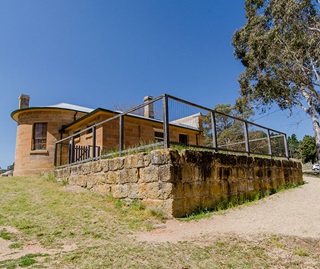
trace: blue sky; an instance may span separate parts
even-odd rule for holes
[[[31,95],[30,106],[44,106],[65,102],[92,108],[100,107],[113,109],[115,105],[140,104],[145,95],[156,96],[167,93],[211,108],[220,103],[233,103],[237,97],[239,88],[237,79],[243,68],[240,62],[235,60],[231,41],[234,31],[245,24],[243,1],[235,0],[105,0],[1,0],[0,4],[0,109],[0,167],[5,168],[14,162],[16,123],[10,118],[10,113],[18,107],[18,98],[21,93]],[[268,115],[256,115],[257,123],[291,134],[295,132],[300,140],[306,134],[312,134],[311,121],[303,113],[296,110],[293,117],[288,118],[289,112],[279,112]]]

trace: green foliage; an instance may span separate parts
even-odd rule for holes
[[[231,116],[247,120],[253,115],[253,111],[251,109],[247,109],[240,112],[237,107],[230,104],[219,104],[214,107],[215,114],[216,128],[218,147],[224,147],[230,150],[244,150],[244,143],[237,143],[244,141],[244,131],[243,122],[237,120],[230,117]],[[211,115],[209,112],[203,120],[203,125],[202,127],[204,135],[204,142],[205,146],[213,147],[212,136],[212,132]]]
[[[292,136],[288,136],[288,144],[289,156],[292,158],[300,158],[299,146],[299,142],[295,134],[290,135]]]
[[[314,137],[307,135],[306,135],[300,143],[299,145],[299,149],[301,156],[302,162],[305,163],[310,162],[314,163],[316,161],[317,157],[317,155],[316,142]]]
[[[9,171],[10,170],[14,170],[14,163],[11,165],[7,166],[7,170]]]
[[[320,36],[320,25],[319,4],[311,0],[276,0],[272,1],[264,0],[247,0],[245,4],[247,22],[241,29],[236,31],[233,37],[234,53],[237,59],[241,61],[245,68],[239,79],[241,95],[237,103],[240,107],[256,107],[266,111],[271,104],[276,104],[282,109],[291,109],[296,105],[309,114],[312,121],[318,148],[318,156],[320,152],[320,129],[319,125],[320,99],[320,52],[319,48]]]

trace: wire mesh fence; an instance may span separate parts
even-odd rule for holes
[[[55,143],[55,166],[61,166],[110,156],[119,155],[128,152],[144,151],[151,148],[166,148],[173,147],[178,145],[183,148],[194,147],[216,151],[245,153],[249,155],[253,154],[282,157],[288,157],[286,134],[233,116],[229,115],[165,94],[155,98],[147,97],[144,103],[127,111],[123,112],[100,109],[91,113],[82,122],[65,127],[65,133],[72,134]]]

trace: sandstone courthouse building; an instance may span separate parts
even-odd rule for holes
[[[54,169],[55,142],[86,129],[87,128],[121,113],[122,112],[100,108],[94,109],[63,103],[40,107],[33,107],[29,106],[30,96],[23,94],[19,98],[19,108],[12,112],[11,116],[17,123],[16,145],[14,175],[16,176],[36,174]],[[142,116],[134,115],[126,115],[126,122],[124,130],[124,140],[126,147],[133,147],[143,141],[155,141],[163,139],[163,122],[154,119],[153,104],[144,107],[144,112]],[[185,119],[178,120],[170,123],[170,139],[172,142],[195,145],[203,145],[203,137],[200,130],[201,122],[201,114],[189,116],[188,121],[193,123],[188,125],[184,124]],[[96,143],[100,156],[105,150],[112,149],[116,149],[119,142],[119,124],[115,122],[107,125],[102,125],[97,128],[95,136]],[[85,132],[81,132],[75,141],[76,145],[88,147],[92,144],[93,134],[89,131]],[[151,100],[153,98],[147,95],[143,101]]]

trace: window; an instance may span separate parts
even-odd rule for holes
[[[46,149],[47,135],[47,123],[34,123],[33,130],[33,145],[32,150],[44,150]]]
[[[154,134],[155,140],[156,142],[160,142],[164,141],[164,136],[163,132],[155,131]]]
[[[188,135],[180,134],[179,135],[179,143],[184,145],[188,145]]]

